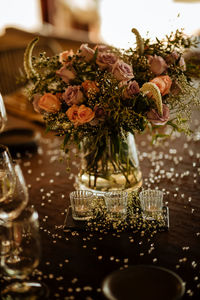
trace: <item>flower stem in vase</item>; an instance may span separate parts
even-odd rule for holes
[[[93,148],[94,143],[91,141],[90,143],[86,142],[82,147],[83,151],[82,156],[81,167],[81,171],[78,176],[77,181],[77,188],[86,189],[91,189],[96,191],[103,192],[115,189],[122,190],[133,190],[141,186],[142,182],[142,178],[139,166],[135,144],[134,136],[132,137],[130,143],[130,137],[123,138],[121,135],[117,134],[110,135],[102,136],[101,140],[96,143],[96,149]],[[131,147],[131,150],[128,148]]]

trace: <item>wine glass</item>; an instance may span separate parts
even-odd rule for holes
[[[13,193],[8,194],[4,201],[0,201],[0,217],[1,221],[5,222],[9,220],[11,220],[17,217],[20,213],[26,206],[28,202],[28,191],[22,171],[20,166],[16,161],[13,162],[15,175],[16,176],[15,180],[15,184],[13,188]]]
[[[8,275],[13,281],[4,287],[0,294],[2,299],[39,299],[37,298],[45,299],[48,295],[48,291],[47,287],[43,283],[27,280],[27,277],[31,275],[32,271],[38,266],[40,258],[41,251],[40,244],[39,229],[38,214],[34,209],[30,207],[26,207],[19,216],[11,221],[6,222],[4,225],[4,232],[3,241],[10,241],[10,248],[6,255],[1,255],[1,266],[6,275]]]
[[[2,95],[1,94],[0,92],[0,132],[3,132],[4,129],[7,121],[7,116],[5,107]]]
[[[16,176],[13,165],[12,159],[9,151],[7,147],[3,145],[0,144],[0,203],[4,202],[7,198],[13,194],[15,185],[16,183]]]

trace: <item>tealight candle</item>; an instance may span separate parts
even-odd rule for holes
[[[157,218],[162,214],[163,204],[163,192],[158,190],[153,190],[150,189],[140,192],[139,196],[142,210],[143,210],[144,217],[147,219],[153,219]]]
[[[105,193],[104,198],[105,196],[105,202],[107,209],[107,210],[110,215],[111,219],[115,219],[117,220],[126,218],[127,210],[127,196],[128,196],[127,192],[123,191],[119,191],[115,190],[117,191],[112,191]]]
[[[87,190],[76,190],[78,191],[71,192],[70,195],[70,199],[72,210],[72,216],[74,220],[80,220],[78,221],[88,220],[92,218],[93,216],[92,205],[92,201],[94,196],[92,192]]]
[[[84,205],[75,205],[75,209],[76,213],[80,214],[80,215],[84,214],[83,215],[88,212],[88,206]]]
[[[126,211],[126,207],[119,205],[115,205],[110,209],[112,213],[125,213]]]

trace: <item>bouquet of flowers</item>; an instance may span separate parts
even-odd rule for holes
[[[197,45],[196,38],[186,38],[182,31],[176,31],[162,41],[157,39],[155,43],[148,39],[143,39],[136,29],[131,29],[136,37],[136,46],[127,50],[117,48],[106,45],[97,45],[93,48],[83,43],[75,54],[72,50],[68,50],[52,57],[46,57],[45,53],[41,53],[39,57],[32,57],[32,51],[39,38],[34,39],[27,47],[24,58],[24,66],[27,77],[32,84],[29,89],[30,98],[36,111],[42,114],[47,126],[47,130],[54,130],[58,136],[63,136],[63,148],[66,153],[72,143],[77,144],[84,158],[84,163],[79,174],[79,183],[93,189],[106,190],[113,188],[130,188],[142,182],[134,146],[133,134],[144,132],[146,128],[156,137],[166,137],[174,131],[181,131],[190,132],[186,122],[190,119],[191,108],[198,104],[197,90],[193,85],[190,77],[195,67],[184,61],[183,52],[188,49]],[[164,126],[171,128],[169,134],[161,134],[158,129]]]

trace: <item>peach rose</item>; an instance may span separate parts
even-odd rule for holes
[[[50,93],[45,93],[38,101],[37,106],[41,109],[47,112],[51,113],[55,113],[59,111],[61,107],[61,103],[58,98],[54,95]]]
[[[172,82],[171,78],[167,75],[164,75],[156,77],[153,79],[149,81],[155,83],[158,87],[162,96],[163,96],[169,93],[172,83]]]
[[[78,106],[74,104],[66,111],[66,114],[70,121],[76,126],[81,125],[85,123],[89,122],[94,118],[95,114],[90,108],[85,106],[85,105]]]
[[[88,80],[85,80],[82,84],[82,86],[87,96],[89,97],[90,94],[95,94],[99,92],[99,88],[97,87],[96,82]]]
[[[84,106],[86,105],[81,105],[78,110],[78,114],[77,119],[79,123],[79,124],[83,124],[89,122],[94,118],[95,114],[95,112],[93,112],[91,108]]]
[[[66,64],[69,60],[69,57],[71,57],[75,54],[74,53],[72,49],[71,50],[67,50],[59,54],[59,60],[62,64]]]
[[[77,119],[79,106],[75,104],[73,104],[66,112],[66,114],[69,120],[76,126],[78,125],[78,123]]]

